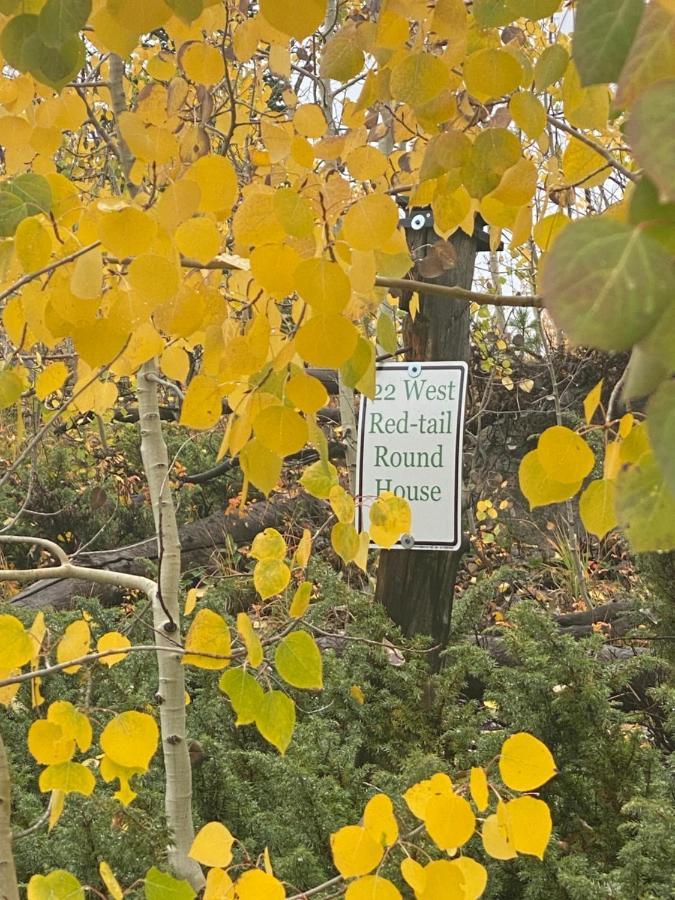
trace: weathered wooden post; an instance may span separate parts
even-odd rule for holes
[[[461,557],[465,549],[464,545],[457,550],[410,550],[396,549],[381,551],[377,575],[376,598],[406,635],[427,634],[441,647],[447,643],[450,627],[455,582]],[[408,315],[404,323],[404,345],[408,348],[407,359],[418,361],[448,360],[469,362],[470,313],[468,301],[429,294],[420,294],[418,311],[415,317]],[[477,251],[489,250],[487,234],[478,224],[472,237],[458,229],[449,240],[454,256],[454,265],[435,277],[424,277],[431,267],[423,262],[439,239],[434,230],[431,209],[425,208],[407,211],[403,223],[406,228],[409,247],[416,262],[412,277],[416,280],[471,289]],[[402,298],[401,308],[408,309],[410,296]]]

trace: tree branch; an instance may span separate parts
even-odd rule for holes
[[[572,136],[592,149],[601,156],[606,159],[609,164],[628,179],[632,181],[638,181],[636,173],[632,172],[616,159],[610,151],[601,144],[590,138],[581,131],[549,114],[547,117],[548,122],[554,127]]]
[[[404,278],[395,278],[376,276],[375,282],[376,286],[409,291],[417,291],[428,294],[430,293],[455,299],[467,300],[481,305],[504,306],[514,306],[534,308],[540,308],[544,305],[540,296],[500,295],[472,291],[461,287],[436,284]]]
[[[81,256],[100,246],[100,241],[96,241],[88,245],[75,251],[70,254],[55,261],[33,272],[24,275],[11,285],[0,292],[0,301],[2,301],[28,283],[44,274],[50,273],[59,267],[75,260]]]

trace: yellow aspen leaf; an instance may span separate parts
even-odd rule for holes
[[[513,121],[530,139],[536,140],[546,127],[546,111],[540,101],[530,91],[521,91],[512,95],[509,104],[509,111]]]
[[[310,604],[311,595],[313,586],[311,582],[305,581],[297,589],[293,597],[289,610],[289,615],[293,618],[299,618],[303,616]]]
[[[592,471],[595,461],[593,453],[586,441],[574,431],[564,426],[557,425],[548,428],[540,435],[537,450],[540,462],[549,477],[564,483],[575,483],[583,479]]]
[[[272,690],[264,693],[256,713],[255,722],[257,728],[263,738],[277,748],[283,756],[290,743],[295,726],[296,716],[295,702],[281,691]]]
[[[439,182],[437,189],[434,193],[431,203],[432,210],[434,215],[434,225],[439,235],[446,238],[457,229],[471,211],[471,198],[465,188],[461,186],[454,190],[448,190],[444,183]],[[419,309],[419,295],[416,304],[415,314]]]
[[[77,793],[87,796],[91,795],[95,787],[95,777],[91,769],[81,763],[66,761],[61,763],[50,765],[41,772],[38,783],[39,788],[41,792],[59,791],[66,795],[70,793]]]
[[[231,163],[223,156],[206,155],[200,158],[190,166],[184,176],[184,180],[196,183],[200,190],[199,210],[203,212],[229,212],[232,208],[237,197],[238,191],[237,176]]]
[[[331,488],[338,483],[338,477],[337,470],[333,464],[324,460],[320,460],[306,468],[300,479],[300,482],[304,489],[313,496],[322,499],[327,499],[330,493]]]
[[[294,376],[285,385],[286,398],[296,407],[306,414],[312,414],[327,405],[329,399],[327,391],[320,380],[311,375],[301,373]]]
[[[651,447],[645,422],[641,422],[633,428],[619,445],[619,459],[622,464],[637,464],[645,454],[650,452]]]
[[[541,506],[564,501],[574,496],[581,487],[582,481],[564,483],[551,478],[541,462],[538,450],[533,450],[526,454],[521,461],[519,468],[519,479],[520,489],[528,501],[531,510]]]
[[[553,777],[557,771],[553,757],[546,745],[532,735],[524,732],[520,732],[508,737],[502,746],[499,761],[499,769],[501,777],[505,785],[513,790],[524,791],[535,790]]]
[[[92,726],[87,716],[79,711],[69,701],[56,701],[50,704],[46,720],[59,726],[65,738],[73,738],[81,752],[88,750],[92,741]]]
[[[618,524],[615,509],[615,495],[616,489],[614,481],[606,479],[598,479],[592,481],[582,493],[579,500],[579,513],[583,524],[587,531],[601,539]]]
[[[180,424],[186,427],[201,430],[212,428],[220,419],[222,412],[222,400],[218,381],[206,375],[198,374],[190,381],[181,408]]]
[[[368,553],[370,546],[370,534],[366,531],[362,531],[359,535],[359,547],[357,552],[351,561],[365,573],[367,571]]]
[[[239,456],[240,464],[247,479],[267,496],[274,488],[278,482],[281,473],[282,461],[281,457],[267,448],[258,439],[252,439],[242,449]]]
[[[85,896],[84,890],[75,876],[64,870],[55,870],[46,875],[35,875],[31,877],[27,889],[27,900],[84,900]]]
[[[56,652],[57,662],[62,663],[86,655],[90,650],[91,634],[89,626],[83,619],[79,619],[67,626],[63,636],[57,646]],[[67,666],[63,671],[69,674],[79,671],[81,665]]]
[[[359,181],[375,180],[383,176],[388,166],[388,161],[386,156],[377,148],[369,145],[365,145],[352,150],[347,156],[346,161],[349,171],[353,178]]]
[[[312,235],[314,227],[314,214],[311,206],[308,201],[292,188],[284,187],[275,191],[272,197],[272,212],[285,233],[292,237],[307,238]]]
[[[316,315],[300,328],[296,336],[296,349],[300,356],[309,363],[318,366],[339,367],[351,357],[356,347],[359,335],[355,326],[344,317],[337,315]]]
[[[58,723],[41,719],[32,723],[28,733],[28,749],[37,762],[43,765],[52,765],[70,761],[75,751],[75,741],[73,737],[65,734]]]
[[[154,304],[164,302],[171,299],[177,294],[180,284],[180,270],[175,262],[164,257],[153,254],[141,254],[132,261],[128,270],[128,279],[133,289],[143,296],[145,300]]]
[[[341,485],[336,485],[331,488],[329,495],[329,500],[331,507],[339,522],[347,524],[353,522],[355,513],[355,507],[353,498],[344,489]]]
[[[543,860],[544,853],[549,841],[552,829],[552,823],[549,806],[543,801],[530,796],[523,796],[512,800],[505,804],[504,809],[509,840],[516,852],[535,856]]]
[[[194,41],[184,45],[179,54],[180,64],[187,77],[198,84],[209,85],[214,85],[221,81],[225,73],[225,66],[222,54],[217,48],[200,41]]]
[[[210,218],[199,216],[187,220],[177,227],[174,237],[176,246],[183,256],[204,264],[213,259],[219,252],[221,245],[221,236],[214,222]]]
[[[345,563],[349,563],[354,559],[360,548],[359,534],[352,523],[345,523],[339,522],[331,528],[331,543],[333,548],[337,554]]]
[[[488,873],[484,866],[475,860],[467,856],[463,856],[451,861],[451,865],[460,870],[463,877],[464,900],[478,900],[484,892],[487,885],[488,877]]]
[[[232,849],[234,838],[226,826],[219,822],[208,822],[201,828],[195,837],[190,848],[188,855],[204,866],[211,867],[228,867],[232,860]]]
[[[322,258],[315,258],[303,262],[298,265],[294,274],[294,286],[300,296],[321,313],[334,314],[341,312],[349,301],[351,293],[351,285],[348,277],[338,264]]]
[[[344,218],[342,228],[342,237],[356,250],[372,250],[379,249],[393,234],[397,227],[399,219],[398,208],[394,200],[383,194],[370,194],[356,202],[349,210]]]
[[[590,424],[596,411],[600,404],[604,378],[603,378],[594,386],[584,399],[583,404],[585,418],[586,424]]]
[[[263,600],[283,592],[287,586],[290,580],[290,570],[285,563],[277,559],[267,559],[257,563],[254,569],[253,578],[255,588]]]
[[[287,551],[287,547],[286,542],[281,534],[275,528],[268,528],[257,534],[253,541],[250,552],[250,556],[259,561],[268,560],[282,560],[286,557]]]
[[[234,900],[234,884],[227,872],[219,868],[211,868],[207,875],[203,900]]]
[[[424,868],[421,864],[409,857],[402,859],[400,866],[402,876],[406,883],[414,890],[416,898],[423,891],[425,879],[426,878]]]
[[[165,348],[162,353],[160,359],[160,367],[164,375],[169,378],[182,383],[186,381],[189,372],[190,360],[185,350],[177,344]]]
[[[362,689],[359,685],[351,685],[349,692],[350,696],[360,705],[363,705],[365,702],[365,695]]]
[[[247,653],[247,661],[252,667],[257,668],[262,663],[264,656],[262,644],[250,618],[244,611],[237,615],[237,630],[244,643]]]
[[[566,69],[562,87],[562,94],[564,114],[569,124],[581,129],[601,130],[606,129],[609,113],[609,94],[608,85],[604,84],[593,85],[586,87],[582,86],[577,68],[572,60]]]
[[[570,138],[563,154],[561,166],[566,184],[586,189],[599,186],[606,181],[610,165],[604,157],[586,144],[574,138]]]
[[[67,366],[64,362],[58,361],[49,365],[37,376],[35,386],[36,395],[40,400],[44,400],[52,393],[58,390],[62,387],[69,375],[69,371]]]
[[[481,834],[482,842],[486,853],[490,856],[496,859],[503,860],[513,859],[517,855],[509,839],[505,824],[500,823],[498,815],[494,814],[487,817],[483,823]]]
[[[522,74],[522,69],[517,59],[505,50],[486,48],[475,52],[469,55],[464,62],[464,77],[467,89],[475,98],[482,102],[500,97],[513,91],[520,85]]]
[[[406,54],[392,69],[390,80],[390,89],[393,97],[415,108],[424,106],[435,98],[450,86],[450,72],[448,67],[441,58],[437,57],[425,51]]]
[[[332,834],[330,840],[334,864],[341,875],[346,878],[367,875],[380,863],[384,853],[384,849],[363,826],[350,825],[342,828]]]
[[[182,658],[183,664],[195,666],[206,669],[218,670],[226,667],[230,664],[231,644],[230,630],[222,616],[210,609],[201,609],[197,613],[191,624],[185,639],[185,653]],[[199,653],[215,654],[215,656],[204,656]]]
[[[363,818],[363,825],[379,843],[385,846],[391,846],[397,840],[399,831],[397,821],[394,814],[392,801],[387,795],[380,793],[373,796],[365,806]]]
[[[325,116],[321,107],[316,104],[303,104],[296,107],[293,118],[293,124],[296,131],[300,134],[308,138],[321,138],[327,129],[327,124]]]
[[[48,823],[48,831],[51,831],[57,823],[63,811],[65,803],[65,795],[62,791],[56,790],[51,793],[51,798]]]
[[[274,900],[282,900],[287,896],[282,883],[271,874],[258,869],[251,869],[240,876],[235,884],[236,896],[238,900]]]
[[[97,642],[97,650],[100,652],[119,648],[121,649],[131,647],[131,642],[127,637],[116,631],[110,631],[101,636]],[[123,652],[109,655],[100,659],[99,662],[109,667],[109,668],[124,660],[127,654]]]
[[[124,206],[123,208],[105,212],[97,222],[97,237],[105,248],[113,255],[121,259],[129,256],[133,256],[147,252],[157,232],[157,224],[148,213],[134,206]]]
[[[471,767],[469,787],[472,799],[476,807],[480,812],[484,812],[487,808],[489,799],[488,782],[486,774],[482,767]]]
[[[278,643],[275,653],[275,665],[278,673],[282,679],[292,686],[300,689],[317,690],[323,687],[322,673],[322,660],[320,651],[314,639],[307,631],[293,631]]]
[[[307,441],[308,435],[307,423],[298,413],[286,407],[274,405],[264,409],[254,418],[253,427],[257,439],[268,449],[281,456],[285,456],[296,452],[303,448]]]
[[[320,72],[322,78],[328,78],[343,82],[347,81],[360,73],[363,67],[365,59],[363,51],[355,41],[353,31],[348,27],[344,27],[339,31],[334,33],[324,45],[321,57]]]
[[[172,233],[179,224],[192,216],[199,208],[202,192],[200,185],[194,180],[182,180],[168,186],[163,192],[153,210],[153,214],[157,221],[167,232]],[[208,188],[207,181],[204,188]]]
[[[550,250],[559,234],[569,225],[570,219],[563,213],[559,211],[540,219],[534,226],[532,232],[533,238],[539,249],[545,252]]]
[[[0,705],[7,707],[9,707],[18,692],[20,685],[19,683],[15,684],[10,684],[0,688]],[[0,680],[18,675],[21,671],[17,669],[9,670],[2,669],[0,672]],[[36,679],[32,680],[31,684],[33,684]]]
[[[15,251],[24,272],[32,272],[45,266],[49,261],[52,249],[52,239],[50,233],[37,217],[29,217],[20,222],[15,233]]]
[[[635,423],[635,419],[632,413],[626,413],[621,418],[619,424],[619,436],[624,439],[628,437]]]
[[[312,536],[310,530],[305,528],[293,556],[293,565],[302,568],[306,567],[311,553],[312,545]]]
[[[287,0],[261,0],[260,5],[261,14],[267,21],[271,25],[281,33],[301,40],[315,31],[324,20],[326,14],[327,0],[303,0],[303,4],[289,5]]]
[[[417,900],[443,900],[450,897],[465,898],[464,889],[464,877],[462,871],[453,865],[453,861],[445,860],[436,860],[426,865],[423,871],[424,877],[422,889],[416,896]]]
[[[443,773],[436,773],[432,778],[423,780],[412,786],[404,793],[404,798],[411,812],[419,819],[424,819],[428,805],[431,799],[440,795],[451,796],[453,792],[452,780]]]
[[[154,718],[146,713],[131,710],[119,714],[107,724],[100,736],[100,746],[107,757],[115,764],[122,767],[146,771],[158,745],[159,731]]]
[[[367,875],[359,879],[350,883],[345,894],[345,900],[401,900],[402,895],[390,880],[374,875]]]
[[[81,299],[95,299],[101,295],[103,274],[102,254],[98,247],[80,256],[75,262],[70,281],[70,289],[75,296]]]
[[[130,780],[134,775],[144,773],[145,769],[137,767],[129,767],[121,766],[113,761],[105,754],[100,761],[99,771],[101,776],[106,783],[110,782],[115,779],[119,779],[119,790],[114,795],[117,800],[126,806],[130,804],[137,795],[130,785]]]
[[[6,369],[0,372],[0,409],[5,409],[14,404],[20,397],[23,390],[23,383],[17,372]]]
[[[406,500],[395,495],[391,492],[382,492],[370,507],[370,527],[369,531],[371,539],[380,546],[387,549],[393,546],[403,534],[409,531],[411,526],[411,514],[410,507]]]
[[[304,169],[312,169],[314,164],[314,152],[312,144],[306,138],[296,134],[292,139],[290,147],[290,153],[292,160]]]
[[[267,291],[277,298],[282,298],[291,294],[295,287],[295,272],[300,262],[301,258],[295,249],[284,244],[267,244],[253,249],[250,258],[251,272],[258,283]]]
[[[101,860],[99,864],[99,874],[108,892],[113,900],[123,900],[123,891],[110,866],[105,860]]]
[[[621,470],[622,462],[620,458],[621,446],[621,442],[615,441],[608,444],[605,451],[604,470],[604,478],[610,480],[614,480]]]
[[[425,826],[432,839],[440,849],[447,850],[461,846],[469,840],[475,830],[476,824],[475,816],[468,802],[454,793],[437,795],[431,798],[426,807],[424,817]]]
[[[497,188],[484,199],[493,198],[507,206],[520,207],[530,202],[535,192],[537,180],[537,169],[531,159],[521,158],[515,165],[505,171]],[[514,228],[514,222],[509,227]]]

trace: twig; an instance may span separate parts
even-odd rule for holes
[[[632,172],[617,160],[607,148],[590,138],[581,131],[549,114],[547,117],[548,122],[554,127],[572,136],[594,150],[597,153],[607,160],[609,164],[628,179],[632,181],[637,181],[638,177],[636,173]]]
[[[5,299],[26,284],[34,280],[44,274],[50,273],[59,267],[75,260],[81,256],[100,246],[100,240],[95,242],[77,250],[68,255],[57,260],[33,272],[27,274],[23,276],[7,288],[0,292],[0,301]]]
[[[409,291],[421,291],[457,299],[467,300],[482,305],[505,306],[516,306],[532,308],[543,308],[542,298],[538,296],[500,295],[472,291],[456,286],[441,285],[404,278],[393,278],[381,276],[376,276],[375,281],[376,286]]]

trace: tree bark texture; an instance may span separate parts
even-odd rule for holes
[[[11,817],[11,794],[9,765],[3,740],[0,733],[0,900],[19,900],[19,895],[14,860],[12,850]]]
[[[381,552],[377,575],[376,600],[382,603],[390,616],[407,636],[418,633],[427,634],[442,648],[448,643],[455,581],[463,549],[457,551],[405,550],[395,549]],[[412,361],[450,360],[469,361],[469,303],[426,294],[419,297],[419,309],[414,319],[409,315],[404,322],[404,344],[408,349],[407,358]],[[456,265],[436,278],[426,280],[432,283],[471,288],[477,247],[475,239],[459,230],[449,238],[456,255]],[[408,231],[409,246],[417,265],[438,239],[432,227],[425,227],[417,231]],[[410,297],[402,297],[401,308],[408,309]],[[415,270],[412,277],[420,279],[421,275]]]

